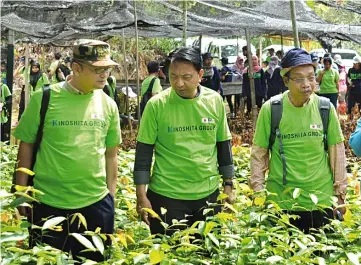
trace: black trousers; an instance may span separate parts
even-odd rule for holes
[[[31,224],[42,227],[45,221],[54,217],[62,216],[68,218],[60,224],[63,230],[59,232],[50,230],[34,229],[30,230],[30,247],[35,246],[37,242],[45,243],[66,252],[71,252],[75,259],[80,256],[96,261],[104,261],[105,257],[98,251],[82,252],[85,248],[77,239],[69,234],[72,233],[82,233],[85,231],[95,231],[98,227],[101,228],[101,233],[106,234],[112,234],[114,231],[114,198],[109,193],[105,198],[89,206],[78,209],[59,209],[43,204],[34,203]],[[86,230],[82,224],[78,228],[79,220],[77,217],[71,225],[72,214],[80,213],[85,217],[87,224],[87,228]],[[105,243],[108,247],[112,242],[108,239]],[[86,237],[92,242],[91,237],[87,236]]]
[[[338,93],[326,93],[324,94],[319,94],[320,96],[325,97],[329,99],[330,99],[330,101],[334,106],[337,111],[337,105]]]
[[[355,94],[349,93],[348,98],[348,114],[351,114],[352,110],[352,109],[356,104],[357,102],[359,105],[359,109],[361,113],[361,94],[359,95],[360,94]]]
[[[301,218],[295,219],[297,220],[291,219],[290,218],[290,223],[298,228],[305,233],[310,233],[310,229],[312,228],[317,229],[329,223],[330,223],[330,219],[333,219],[333,210],[331,209],[326,209],[323,211],[318,211],[320,210],[312,211],[287,211],[288,214],[297,215]]]
[[[197,221],[203,221],[207,218],[205,217],[216,214],[221,211],[221,206],[219,205],[213,207],[213,211],[210,211],[207,215],[203,215],[203,210],[207,208],[211,208],[206,203],[215,203],[219,194],[218,188],[217,190],[205,198],[197,200],[179,200],[166,197],[156,193],[150,190],[147,191],[147,196],[150,201],[152,205],[152,209],[160,216],[163,222],[171,226],[167,229],[164,228],[158,219],[153,218],[149,218],[150,222],[150,229],[152,234],[163,234],[172,235],[176,231],[185,229],[190,226]],[[172,219],[181,220],[189,220],[185,225],[172,225]],[[163,216],[161,212],[161,207],[165,208],[167,211]]]
[[[251,113],[252,107],[251,96],[249,96],[249,98],[248,96],[246,100],[247,108],[247,112],[250,113]],[[258,108],[261,108],[263,104],[263,96],[257,96],[256,94],[256,104]]]

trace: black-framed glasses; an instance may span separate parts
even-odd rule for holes
[[[316,76],[309,76],[311,77],[303,78],[292,78],[290,77],[288,78],[298,84],[303,84],[305,81],[306,80],[311,83],[316,81]]]
[[[97,74],[109,73],[115,68],[111,67],[95,67],[78,61],[75,63],[78,63],[86,66],[93,72]]]

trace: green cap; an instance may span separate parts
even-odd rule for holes
[[[117,66],[118,64],[111,59],[110,54],[110,47],[108,43],[99,40],[79,39],[75,44],[73,48],[73,57],[74,59],[82,61],[87,64],[97,67]]]

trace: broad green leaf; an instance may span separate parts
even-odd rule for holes
[[[127,248],[127,241],[124,233],[118,233],[117,235],[122,245],[126,248]]]
[[[0,243],[9,242],[13,241],[14,242],[26,239],[27,237],[27,235],[25,234],[14,234],[4,235],[2,234],[0,239]]]
[[[160,221],[162,221],[159,215],[155,212],[153,212],[155,211],[149,208],[143,208],[141,209],[147,212],[152,215],[152,216]]]
[[[95,246],[99,251],[102,255],[104,252],[104,245],[102,239],[97,235],[93,235],[92,238],[92,240]]]
[[[217,201],[221,201],[229,197],[228,195],[224,193],[220,193],[217,198]]]
[[[270,262],[272,264],[276,264],[280,261],[284,259],[280,256],[276,255],[274,256],[268,257],[266,260],[266,262]]]
[[[153,264],[157,264],[163,260],[164,256],[164,252],[162,251],[157,250],[153,249],[150,252],[149,256],[150,260],[150,263]]]
[[[87,230],[87,222],[85,218],[81,213],[77,213],[79,220],[78,228],[80,228],[80,223],[83,225],[86,230]]]
[[[358,255],[359,257],[359,255],[352,253],[349,252],[347,253],[346,254],[350,262],[354,265],[360,265],[359,259]]]
[[[316,195],[315,194],[311,194],[309,195],[314,204],[317,204],[318,203],[318,199]]]
[[[138,255],[133,258],[134,265],[135,264],[137,264],[147,258],[147,255],[143,254],[144,253],[139,254],[137,253]]]
[[[48,220],[43,224],[42,229],[43,230],[51,228],[58,225],[60,223],[67,219],[64,217],[55,217],[53,218],[52,218]]]
[[[18,171],[22,172],[31,176],[33,176],[36,174],[34,172],[26,168],[22,167],[21,168],[17,168],[16,171]]]
[[[207,235],[218,248],[219,246],[219,241],[212,233],[208,233]]]
[[[293,192],[293,199],[297,199],[300,195],[301,194],[301,190],[299,188],[295,188]]]
[[[203,236],[204,234],[205,236],[210,232],[211,232],[213,228],[217,226],[217,223],[210,221],[211,222],[206,222],[206,224],[205,228],[203,232]]]
[[[266,196],[259,196],[259,197],[257,196],[254,200],[254,204],[257,206],[263,206],[266,200]]]
[[[324,258],[323,257],[319,257],[317,258],[318,264],[319,265],[326,265],[326,262]]]
[[[95,247],[93,245],[87,238],[82,235],[78,233],[71,233],[70,235],[74,236],[82,245],[88,249],[95,251]]]
[[[0,197],[5,198],[3,197],[8,197],[13,196],[13,194],[8,192],[7,191],[2,189],[1,191],[0,189]]]

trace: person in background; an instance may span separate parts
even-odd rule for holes
[[[343,115],[346,114],[347,110],[346,100],[347,86],[347,75],[345,67],[342,62],[342,58],[340,55],[336,54],[334,57],[335,63],[338,67],[339,75],[339,93],[338,110],[337,108],[338,112],[339,113]]]
[[[262,63],[262,67],[263,71],[266,71],[269,65],[269,62],[267,61],[263,61]]]
[[[2,142],[9,141],[10,137],[9,132],[10,134],[10,126],[11,122],[9,119],[9,114],[11,110],[9,107],[11,106],[12,100],[12,96],[8,86],[0,81],[0,90],[1,88],[0,94],[1,92],[0,99],[0,106],[1,118],[0,116],[1,122],[1,140]]]
[[[1,64],[1,80],[2,84],[7,84],[7,65],[5,61],[2,61]]]
[[[357,155],[355,156],[361,157],[361,118],[360,118],[357,123],[357,126],[355,130],[352,134],[349,141],[350,146],[355,154]]]
[[[355,106],[357,102],[359,105],[359,110],[361,113],[361,57],[356,55],[353,59],[353,67],[349,69],[347,76],[349,85],[348,106],[348,113],[350,117],[351,119],[352,117],[352,110],[354,106]]]
[[[50,84],[48,78],[46,74],[41,71],[39,62],[34,61],[31,65],[30,76],[29,80],[30,86],[30,96],[32,96],[33,95],[35,91],[39,90]]]
[[[110,97],[114,100],[119,110],[120,106],[120,99],[119,99],[116,87],[116,78],[110,73],[107,79],[106,85],[104,86],[103,91]]]
[[[265,76],[267,88],[267,99],[269,99],[274,96],[278,94],[280,94],[284,92],[288,89],[284,84],[282,76],[280,74],[281,68],[278,64],[279,61],[277,56],[273,56],[270,61],[267,69],[265,72]]]
[[[229,83],[232,82],[233,75],[233,71],[228,65],[228,58],[224,57],[221,60],[223,66],[220,72],[221,82],[225,83]],[[234,118],[235,115],[234,110],[234,106],[232,100],[233,95],[227,95],[224,97],[226,97],[230,111],[230,117],[233,118]],[[237,104],[237,102],[234,103]]]
[[[56,76],[56,71],[60,65],[61,63],[61,57],[62,57],[61,53],[58,52],[54,54],[54,60],[51,64],[49,68],[49,79],[50,79],[52,84],[58,83]]]
[[[210,53],[205,53],[202,55],[203,65],[203,69],[204,73],[200,84],[205,87],[209,88],[217,92],[221,95],[223,95],[223,92],[221,83],[221,79],[217,67],[212,65],[213,59],[213,58]]]
[[[254,79],[255,86],[256,100],[256,104],[258,108],[261,108],[263,101],[266,97],[266,82],[264,72],[262,68],[259,65],[258,57],[254,55],[252,57],[252,63]],[[248,113],[251,113],[252,107],[251,95],[250,80],[248,75],[249,67],[247,67],[244,71],[243,75],[242,96],[246,98],[247,110]]]
[[[121,93],[119,93],[120,108],[119,106],[120,120],[121,128],[124,128],[125,125],[129,124],[129,121],[133,121],[134,120],[133,115],[137,114],[131,109],[131,105],[136,106],[137,102],[136,97],[137,99],[137,94],[133,92],[132,88],[130,87],[124,87],[121,89]],[[129,117],[127,114],[127,94],[128,92],[129,101],[128,99],[129,105]]]
[[[276,53],[277,58],[278,56],[279,62],[283,59],[284,55],[283,51],[282,50],[278,50]]]
[[[333,69],[332,66],[332,59],[329,57],[324,57],[323,60],[324,65],[324,69],[320,70],[316,73],[317,77],[317,81],[320,85],[319,95],[330,99],[331,102],[334,106],[336,110],[337,108],[337,103],[339,87],[339,75],[338,70]]]
[[[71,59],[70,57],[66,57],[64,60],[64,62],[60,64],[56,71],[56,81],[59,82],[65,81],[67,76],[72,74],[71,65]]]
[[[268,63],[274,55],[275,56],[274,52],[275,54],[275,52],[274,48],[270,48],[269,50],[268,48],[268,54],[269,52],[268,58],[267,56],[266,60]]]
[[[243,46],[242,49],[242,53],[245,59],[244,63],[244,67],[248,67],[249,63],[248,62],[248,54],[247,56],[248,52],[248,48],[247,46]]]
[[[232,193],[234,170],[231,148],[231,135],[228,127],[224,104],[221,96],[216,92],[199,84],[203,73],[201,56],[198,49],[192,48],[179,48],[172,58],[169,75],[171,87],[149,100],[140,123],[138,134],[133,177],[136,186],[137,210],[143,221],[150,226],[151,235],[172,235],[177,229],[182,230],[198,221],[205,221],[207,216],[216,214],[222,210],[218,201],[220,178],[223,178],[223,191],[226,195],[228,203],[233,203],[234,199]],[[147,213],[144,208],[151,209],[160,216],[163,221],[168,224],[168,228],[152,215]],[[188,220],[182,225],[174,225],[174,220]],[[207,208],[212,210],[207,214],[203,214],[203,210]],[[153,170],[151,170],[153,153],[155,160]]]
[[[236,72],[237,73],[241,76],[242,76],[245,66],[244,65],[244,60],[243,56],[237,56],[236,62],[235,63],[232,67],[232,71]],[[240,78],[240,82],[242,79],[243,78]]]
[[[160,80],[159,78],[161,74],[161,70],[160,63],[156,61],[152,61],[147,64],[148,76],[149,77],[146,77],[142,83],[141,88],[141,93],[142,99],[140,104],[140,108],[141,116],[143,112],[146,105],[150,98],[161,92],[163,89],[161,85]]]
[[[347,185],[345,148],[343,143],[344,139],[335,109],[331,103],[330,107],[327,140],[327,149],[324,142],[325,138],[319,108],[319,96],[312,92],[316,83],[315,72],[316,65],[312,62],[310,55],[302,49],[294,48],[287,52],[281,63],[281,74],[289,90],[282,94],[282,118],[278,126],[278,132],[271,129],[272,104],[270,100],[263,105],[258,117],[251,154],[251,176],[249,180],[249,185],[255,192],[267,190],[267,200],[273,200],[283,211],[300,217],[296,219],[290,218],[289,222],[308,234],[312,228],[317,229],[330,222],[334,215],[332,208],[333,202],[333,195],[337,197],[339,206],[344,205]],[[280,137],[276,137],[274,143],[270,146],[271,134],[280,134]],[[296,188],[300,188],[300,193],[297,197],[293,195]],[[312,194],[317,196],[317,206],[312,199]],[[345,207],[340,207],[339,211],[345,214]]]

